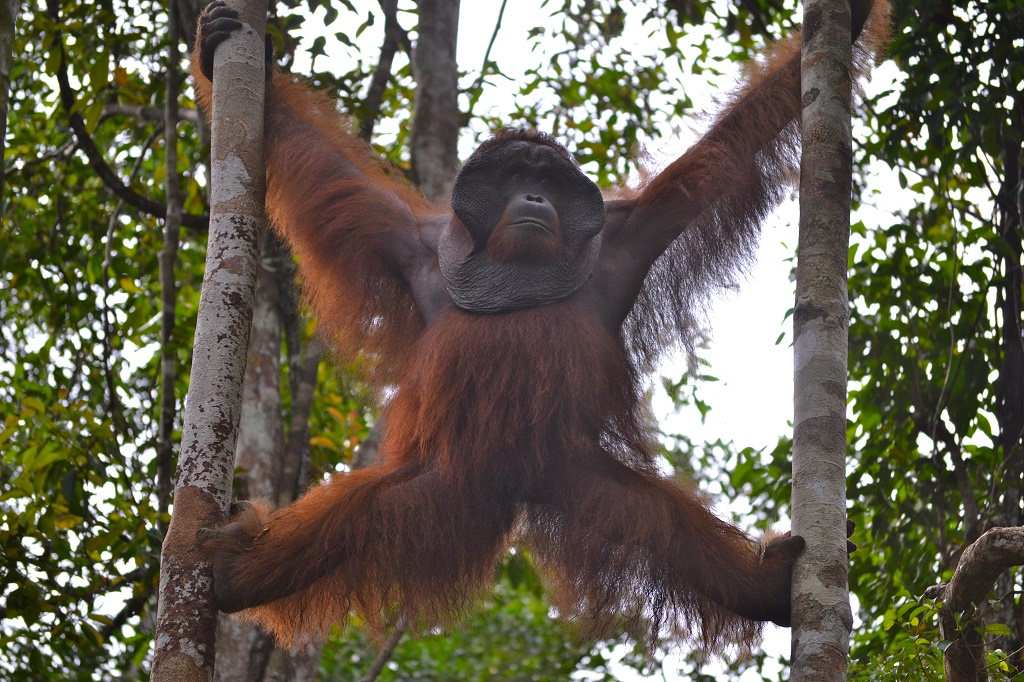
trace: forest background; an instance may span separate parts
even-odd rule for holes
[[[205,252],[208,130],[196,114],[185,75],[199,0],[51,0],[33,4],[4,0],[0,9],[0,95],[7,113],[0,241],[0,676],[10,679],[146,679],[149,671],[160,547],[166,523]],[[1024,241],[1021,170],[1024,135],[1024,7],[1016,0],[911,2],[897,4],[888,61],[854,115],[855,199],[851,268],[849,507],[858,528],[850,575],[856,610],[852,676],[857,679],[943,680],[938,608],[924,590],[949,579],[965,548],[994,526],[1021,526],[1024,488]],[[458,41],[497,45],[459,62],[454,120],[461,157],[501,124],[534,125],[563,139],[589,174],[604,186],[635,180],[642,166],[663,163],[700,129],[698,114],[715,110],[708,94],[729,89],[739,63],[793,28],[799,8],[777,0],[655,0],[615,3],[596,0],[551,0],[510,7],[501,23],[496,1],[486,28],[463,17]],[[366,464],[375,443],[366,392],[330,363],[297,299],[292,259],[268,238],[258,291],[237,460],[239,494],[288,501],[328,470]],[[743,430],[760,412],[785,413],[791,387],[764,369],[763,343],[789,353],[786,311],[793,299],[784,264],[771,270],[775,320],[738,312],[719,326],[699,374],[668,366],[660,400],[682,416],[665,422],[665,463],[698,480],[749,528],[765,528],[788,515],[790,443],[784,422],[775,424],[772,442]],[[777,654],[707,665],[671,641],[649,656],[618,638],[589,642],[553,616],[529,556],[509,554],[492,597],[456,631],[399,637],[378,679],[632,679],[655,674],[670,679],[779,679]],[[458,2],[278,0],[267,22],[284,66],[332,92],[380,152],[425,187],[445,170],[421,151],[411,131],[416,88],[438,88],[436,66],[413,68],[409,56],[422,39],[420,8],[458,13]],[[336,634],[326,646],[287,656],[258,633],[225,619],[219,639],[220,679],[362,679],[379,655],[358,627]],[[1020,570],[1003,571],[972,623],[985,645],[984,670],[1007,680],[1024,673],[1024,622]],[[795,244],[784,212],[768,224],[763,262],[791,258]],[[735,399],[741,407],[725,422],[714,417]],[[732,364],[735,381],[718,381]]]

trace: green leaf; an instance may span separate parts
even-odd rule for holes
[[[985,627],[985,634],[993,636],[1011,636],[1013,633],[1012,629],[1003,623],[993,623]]]

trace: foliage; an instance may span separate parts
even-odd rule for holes
[[[161,537],[153,486],[154,390],[157,370],[150,346],[158,330],[156,255],[162,240],[154,220],[117,207],[83,157],[75,151],[54,88],[61,53],[56,33],[63,30],[69,71],[80,91],[77,105],[100,146],[127,178],[136,166],[134,185],[154,198],[161,196],[162,156],[152,121],[132,121],[102,112],[108,95],[117,92],[124,103],[158,103],[163,89],[154,52],[160,40],[139,17],[159,16],[159,5],[145,3],[132,12],[70,3],[58,15],[38,7],[22,14],[16,43],[9,127],[7,206],[1,231],[0,360],[5,378],[0,384],[0,415],[4,420],[0,507],[4,564],[0,577],[5,624],[0,634],[0,664],[11,679],[34,679],[43,669],[70,680],[139,665],[149,649],[146,636],[124,625],[151,599],[156,582]],[[205,247],[193,238],[183,246],[177,336],[180,362],[186,363]],[[194,133],[179,140],[184,159],[199,153]]]
[[[892,223],[856,225],[851,257],[854,303],[850,337],[852,378],[850,439],[856,451],[849,488],[865,551],[855,553],[852,585],[861,602],[862,617],[876,627],[902,592],[920,595],[928,585],[947,580],[963,547],[990,525],[1020,525],[1023,405],[1013,403],[1010,384],[1024,380],[1010,346],[1021,343],[1021,291],[1019,275],[1022,234],[1020,217],[1006,200],[1020,178],[1024,68],[1019,59],[1024,12],[1019,3],[994,1],[947,4],[913,3],[899,7],[891,52],[907,75],[900,93],[882,92],[871,104],[874,116],[864,150],[895,168],[907,200]],[[882,657],[899,645],[870,636],[870,628],[856,638],[861,656]],[[889,189],[860,197],[863,202],[882,201]],[[1018,633],[1019,622],[1004,623]]]
[[[576,670],[587,670],[587,680],[613,679],[607,669],[607,660],[601,650],[594,650],[590,641],[572,631],[568,624],[552,619],[549,606],[543,596],[543,587],[528,559],[519,553],[510,557],[503,563],[495,591],[465,621],[449,631],[404,636],[378,679],[384,681],[393,680],[514,681],[566,679]],[[377,655],[378,648],[359,627],[355,627],[329,646],[321,665],[321,673],[325,678],[341,680],[358,679]]]
[[[850,671],[850,679],[859,682],[918,680],[925,682],[939,682],[943,681],[941,656],[946,644],[939,641],[937,621],[937,606],[933,601],[916,598],[904,590],[896,596],[896,600],[886,609],[881,627],[866,630],[857,634],[862,646],[865,641],[878,640],[878,648],[885,653],[876,660],[860,660],[855,656]]]

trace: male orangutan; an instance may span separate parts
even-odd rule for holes
[[[648,624],[648,635],[693,631],[706,647],[755,638],[762,621],[789,624],[791,565],[805,541],[785,536],[760,544],[713,514],[694,486],[662,475],[654,459],[653,425],[643,398],[643,375],[666,346],[683,342],[709,292],[732,284],[754,251],[761,223],[796,172],[800,103],[798,35],[774,49],[696,145],[637,190],[605,198],[564,147],[545,134],[523,129],[503,129],[472,154],[453,183],[450,213],[386,174],[368,146],[348,133],[331,102],[282,72],[268,78],[266,112],[267,206],[271,220],[298,256],[305,292],[342,359],[359,358],[386,399],[379,461],[369,468],[335,475],[286,509],[248,506],[224,529],[204,532],[203,547],[213,564],[216,598],[225,612],[243,611],[289,645],[320,637],[353,608],[378,625],[399,617],[429,627],[461,612],[490,582],[513,532],[548,571],[561,612],[600,626],[619,616]],[[236,12],[217,1],[201,19],[193,70],[200,101],[208,103],[214,50],[239,24]],[[874,3],[871,27],[883,25],[884,1],[854,0],[853,35],[859,37]],[[862,62],[874,32],[869,29],[857,43]]]

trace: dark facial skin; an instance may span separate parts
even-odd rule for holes
[[[509,129],[483,144],[463,167],[453,185],[451,201],[454,216],[437,241],[436,254],[448,293],[459,308],[472,313],[493,314],[533,308],[564,300],[585,287],[600,254],[601,232],[605,225],[605,206],[599,189],[579,168],[563,146],[543,134],[521,129]]]
[[[498,223],[491,232],[487,245],[487,253],[493,261],[503,263],[518,261],[540,264],[553,262],[560,256],[562,243],[561,227],[557,211],[551,201],[540,193],[525,192],[511,197]]]

